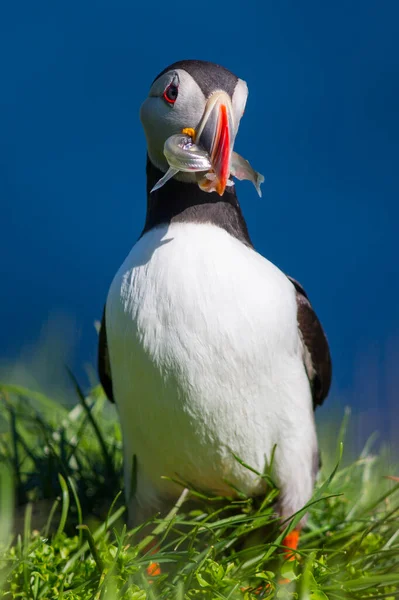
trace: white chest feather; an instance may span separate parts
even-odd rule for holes
[[[300,468],[289,456],[301,451],[303,464],[311,463],[316,446],[309,385],[302,360],[302,347],[297,328],[295,291],[291,283],[274,265],[217,226],[200,224],[175,224],[152,229],[137,242],[115,277],[108,296],[106,312],[107,332],[114,392],[119,409],[123,430],[126,462],[136,453],[142,484],[141,495],[174,494],[173,486],[161,479],[162,475],[181,478],[205,489],[231,493],[226,480],[248,493],[261,492],[261,483],[252,473],[242,468],[233,457],[234,453],[261,472],[276,443],[276,477],[283,484],[291,471]],[[129,463],[125,474],[129,480]]]

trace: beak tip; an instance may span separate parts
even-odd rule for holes
[[[216,187],[216,190],[215,190],[218,194],[219,196],[223,196],[225,191],[226,185],[221,181],[219,181]]]

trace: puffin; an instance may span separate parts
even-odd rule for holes
[[[166,67],[154,80],[139,113],[147,144],[147,205],[144,229],[113,279],[107,297],[99,333],[98,366],[100,381],[108,398],[117,405],[123,436],[124,484],[130,526],[135,527],[156,514],[166,515],[182,493],[178,481],[189,482],[196,490],[231,497],[240,492],[252,498],[266,494],[265,479],[259,476],[271,462],[272,475],[279,489],[277,512],[286,522],[311,499],[320,463],[314,412],[329,393],[332,369],[327,337],[303,287],[254,249],[229,171],[229,162],[248,94],[246,82],[218,64],[197,60],[183,60]],[[218,184],[206,187],[202,173],[178,170],[162,185],[156,185],[170,169],[164,150],[167,139],[187,131],[210,158],[212,177]],[[306,515],[282,543],[295,551]],[[201,130],[200,140],[194,137]]]

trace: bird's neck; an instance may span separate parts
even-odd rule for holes
[[[234,186],[228,187],[222,197],[215,192],[209,193],[201,190],[197,184],[182,182],[173,178],[162,187],[154,192],[150,193],[151,189],[164,174],[154,166],[147,156],[147,207],[146,220],[142,235],[154,227],[163,224],[180,222],[203,223],[213,224],[224,229],[229,233],[244,243],[252,247],[246,223],[242,214]]]

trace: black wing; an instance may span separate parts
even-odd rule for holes
[[[303,342],[305,351],[305,366],[311,386],[313,399],[313,406],[321,405],[327,396],[330,388],[332,373],[332,366],[329,348],[326,336],[319,320],[313,309],[306,293],[302,286],[295,279],[288,277],[296,289],[297,311],[297,315],[298,325]]]
[[[99,335],[98,354],[98,369],[100,381],[105,393],[109,400],[113,403],[115,402],[113,391],[111,371],[108,349],[106,330],[105,313],[105,306],[104,308]]]

